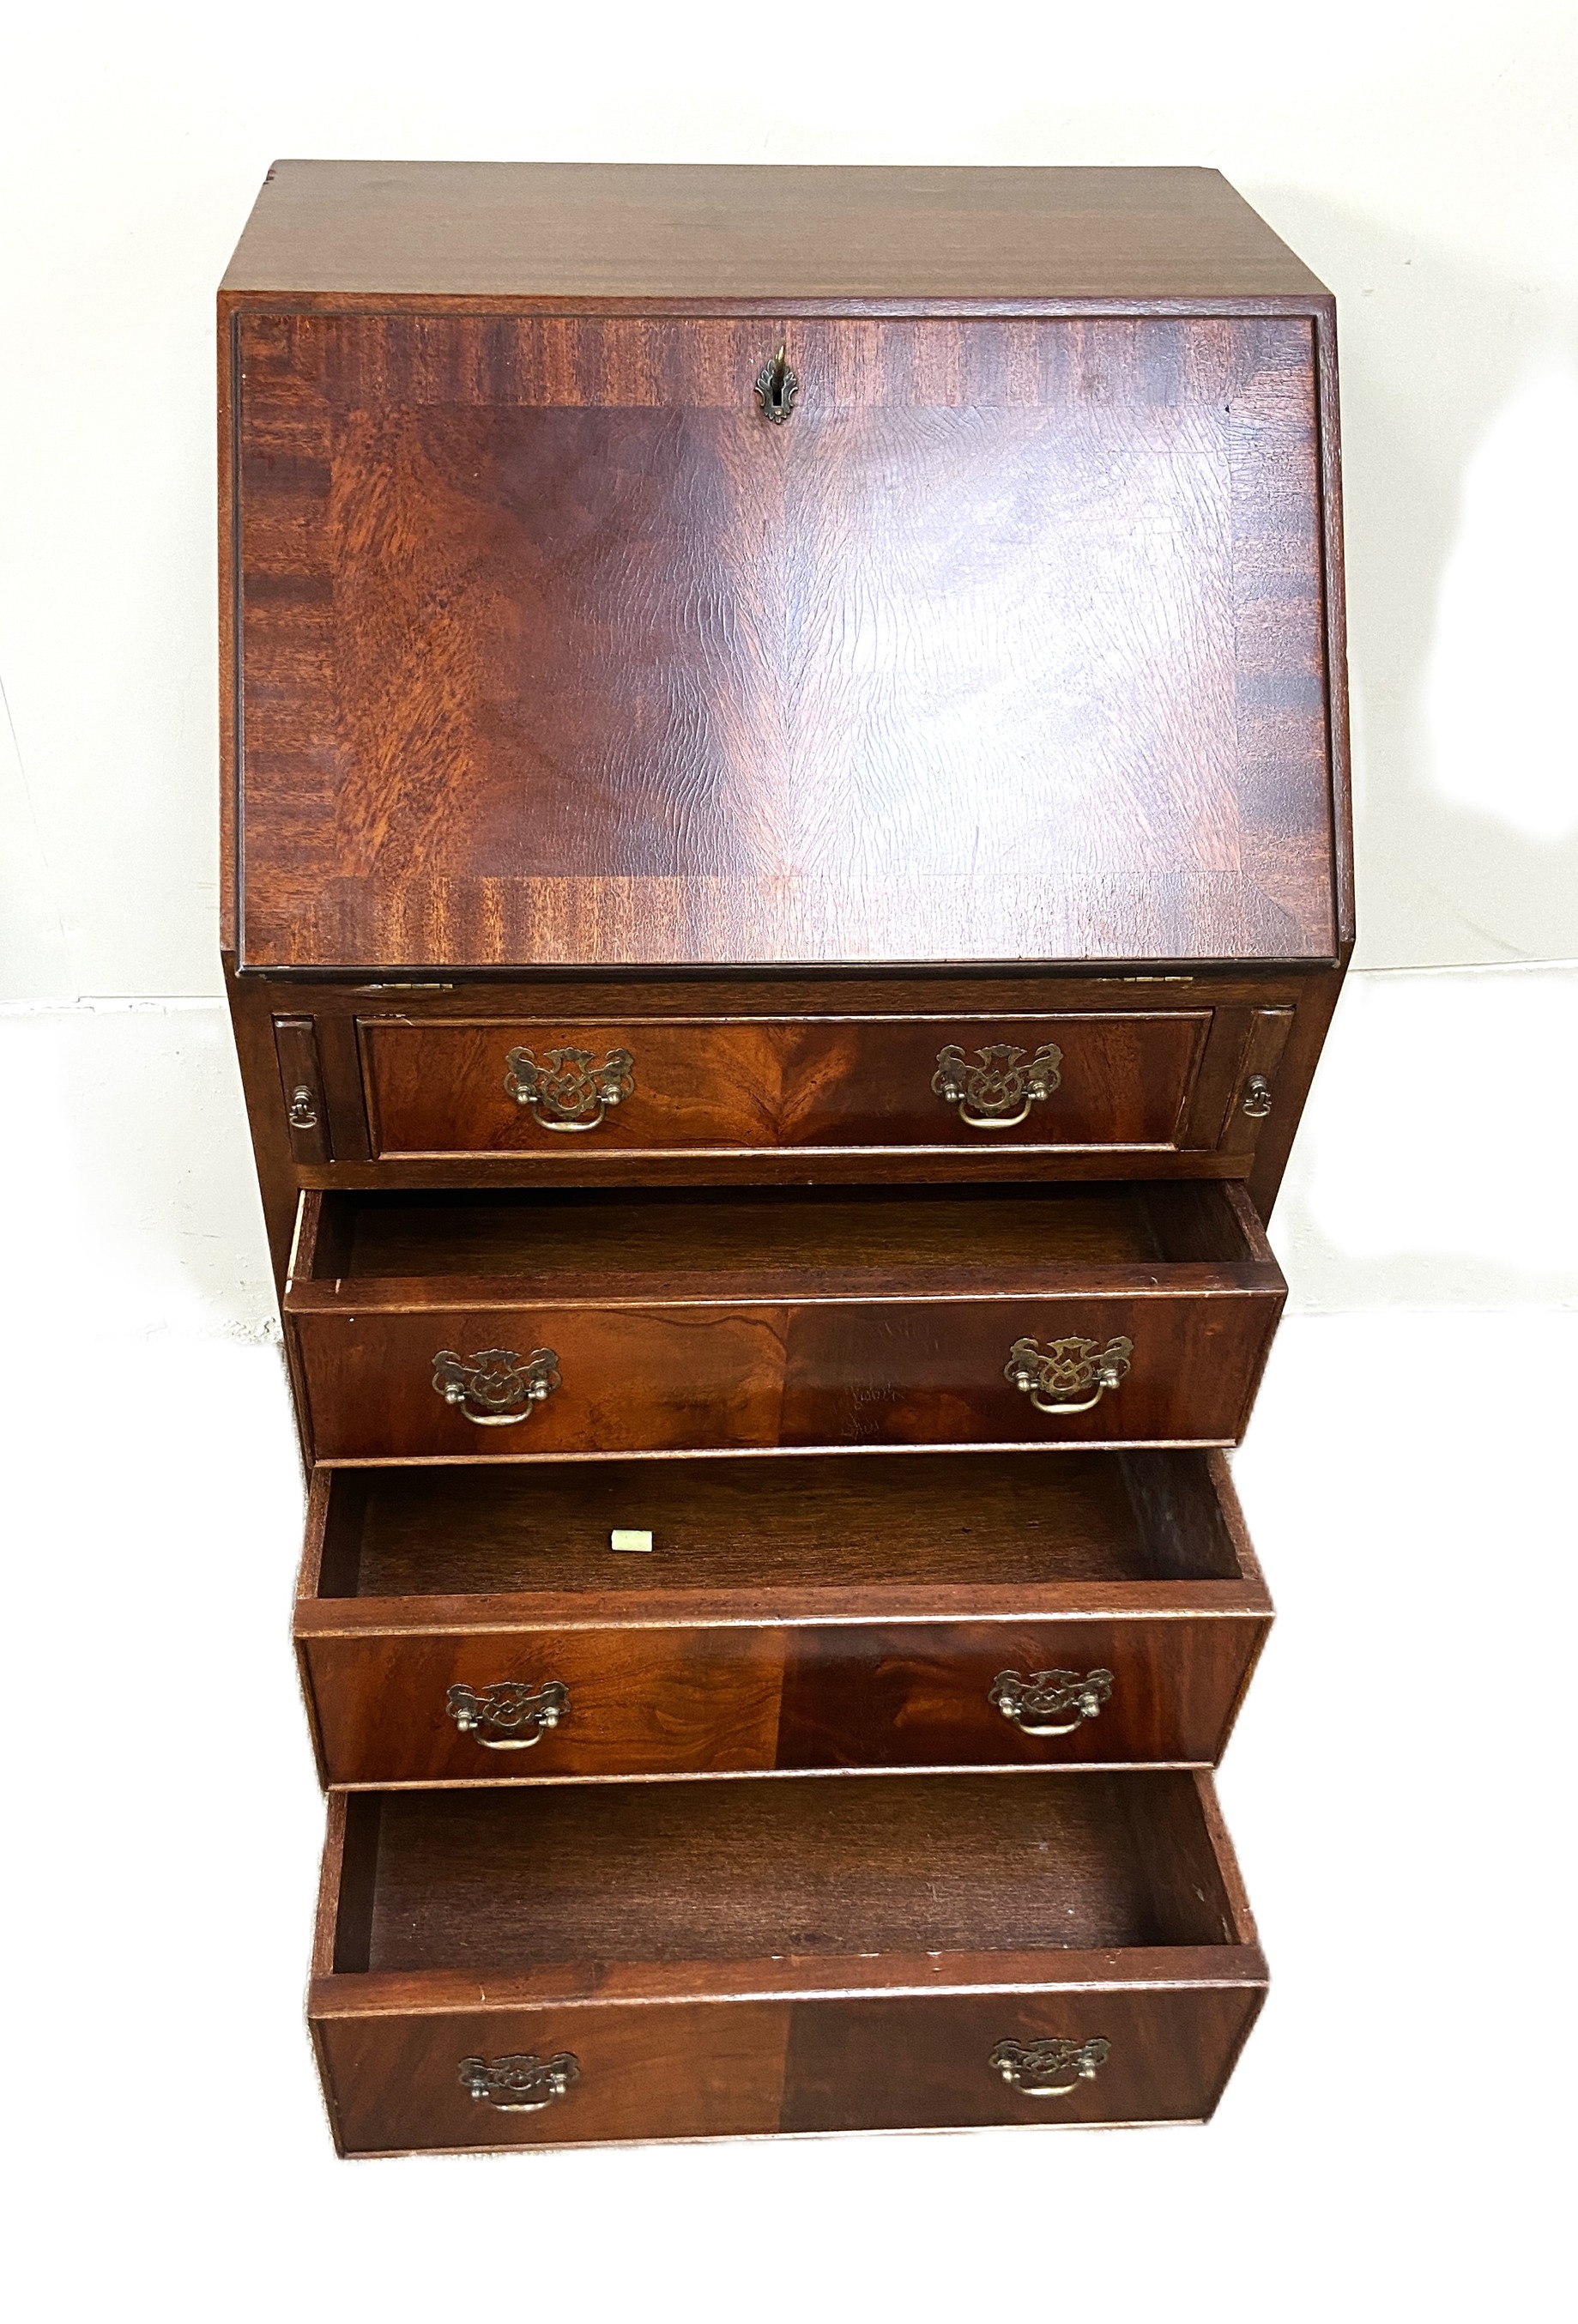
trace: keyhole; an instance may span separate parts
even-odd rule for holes
[[[755,393],[764,412],[774,424],[783,424],[790,417],[799,388],[798,377],[787,363],[787,338],[781,336],[775,355],[761,367],[755,383]]]

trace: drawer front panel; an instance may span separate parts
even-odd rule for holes
[[[983,1995],[549,2009],[320,2020],[316,2028],[328,2100],[347,2154],[796,2132],[1199,2120],[1209,2115],[1263,1997],[1257,1987]],[[574,2061],[561,2094],[531,2112],[514,2112],[470,2095],[469,2083],[502,2060]],[[1010,2043],[1026,2053],[1016,2087],[992,2061]]]
[[[664,2137],[679,2138],[769,2133],[778,2129],[790,2007],[783,2004],[548,2010],[320,2020],[315,2028],[326,2086],[343,2150],[349,2154],[420,2149],[503,2148]],[[568,2054],[578,2070],[563,2094],[535,2112],[510,2112],[469,2094],[461,2074],[463,2061],[525,2056],[549,2060]]]
[[[1245,1422],[1260,1358],[1279,1304],[1269,1297],[1178,1293],[1140,1299],[1075,1296],[1063,1299],[802,1306],[792,1319],[780,1438],[786,1445],[1029,1443],[1236,1440]],[[1004,1376],[1010,1351],[1022,1337],[1045,1347],[1060,1339],[1085,1340],[1098,1351],[1127,1339],[1132,1351],[1127,1377],[1087,1409],[1043,1411]]]
[[[796,1633],[786,1661],[777,1763],[782,1768],[960,1766],[1174,1761],[1214,1764],[1262,1629],[1256,1619],[1223,1618],[1066,1623],[921,1624],[879,1628],[830,1627]]]
[[[720,1628],[655,1631],[487,1632],[477,1636],[314,1637],[305,1642],[304,1656],[329,1783],[363,1784],[770,1770],[775,1764],[784,1646],[782,1632]],[[503,1683],[537,1690],[562,1685],[568,1700],[553,1725],[513,1730],[486,1717],[486,1691]],[[466,1731],[448,1710],[449,1690],[458,1685],[484,1699],[481,1720]],[[517,1731],[538,1736],[522,1748],[499,1748]]]
[[[781,2128],[803,2132],[1033,2124],[1084,2124],[1202,2119],[1209,2115],[1262,1997],[1258,1988],[1232,1988],[835,2000],[797,2004],[789,2042]],[[1039,2088],[1074,2088],[1060,2095],[1033,2096],[1010,2084],[988,2061],[1009,2041],[1024,2049],[1045,2042],[1105,2044],[1105,2055],[1088,2080],[1078,2076],[1077,2065],[1030,2064],[1025,2078]]]
[[[835,1302],[785,1307],[433,1310],[291,1313],[290,1322],[311,1417],[314,1458],[519,1457],[602,1452],[1139,1442],[1233,1443],[1241,1432],[1280,1295],[1176,1292],[1137,1299],[1075,1296],[1055,1301]],[[1132,1342],[1131,1367],[1121,1384],[1085,1410],[1040,1410],[1004,1376],[1011,1349],[1022,1338]],[[553,1351],[560,1384],[523,1419],[503,1426],[474,1420],[434,1388],[436,1357],[448,1351],[470,1368],[475,1356],[503,1350],[523,1364],[536,1349]]]
[[[362,1785],[860,1767],[971,1766],[1163,1761],[1213,1764],[1264,1625],[1245,1617],[1038,1623],[543,1632],[488,1630],[476,1636],[308,1637],[302,1655],[329,1784]],[[517,1729],[485,1722],[464,1731],[448,1707],[452,1686],[481,1697],[499,1683],[532,1692],[558,1684],[568,1698],[550,1726],[519,1729],[538,1738],[512,1750],[497,1748]]]
[[[784,1310],[699,1305],[692,1308],[431,1310],[417,1313],[302,1314],[293,1320],[313,1431],[315,1457],[519,1457],[568,1452],[764,1448],[778,1442],[784,1366]],[[502,1349],[525,1359],[539,1347],[555,1351],[561,1385],[523,1419],[508,1426],[475,1423],[434,1390],[435,1356],[447,1350],[463,1356]]]
[[[595,1021],[522,1019],[484,1025],[364,1020],[359,1028],[374,1154],[383,1158],[457,1154],[558,1157],[572,1141],[586,1162],[603,1151],[854,1147],[1078,1147],[1176,1150],[1213,1016],[1197,1010],[1017,1018]]]

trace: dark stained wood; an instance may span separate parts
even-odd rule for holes
[[[277,1274],[282,1278],[299,1188],[506,1185],[831,1184],[867,1181],[877,1169],[887,1184],[1084,1181],[1121,1172],[1128,1176],[1244,1176],[1263,1215],[1273,1200],[1341,978],[1340,972],[1272,972],[980,978],[758,979],[589,984],[584,980],[490,980],[471,989],[495,1021],[521,1024],[552,1006],[558,1022],[625,1028],[638,1054],[651,1054],[651,1023],[683,1016],[773,1019],[815,1020],[947,1015],[949,1021],[996,1014],[1026,1023],[1047,1014],[1131,1018],[1137,993],[1152,1017],[1166,1001],[1188,1018],[1208,1010],[1212,1023],[1175,1147],[1078,1147],[946,1130],[924,1147],[628,1148],[589,1137],[535,1132],[535,1143],[499,1150],[372,1158],[362,1056],[404,1031],[431,1035],[456,1017],[453,984],[394,977],[356,985],[313,982],[313,1019],[334,1131],[335,1160],[292,1165],[277,1078],[254,1079],[251,1060],[272,1039],[271,1015],[291,1010],[302,991],[290,977],[237,976],[231,963],[226,973]],[[1239,1111],[1252,1030],[1262,1012],[1276,1019],[1290,1009],[1294,1027],[1274,1074],[1272,1118],[1257,1121]],[[1121,1060],[1123,1038],[1103,1031],[1096,1048]],[[1162,1105],[1159,1084],[1145,1102]]]
[[[315,1019],[309,1015],[275,1015],[273,1024],[281,1094],[292,1157],[298,1163],[323,1164],[332,1160],[333,1148],[323,1074],[318,1047]]]
[[[1086,1773],[845,1778],[834,1782],[504,1787],[383,1794],[376,1886],[366,1966],[374,1971],[519,1969],[561,1962],[742,1961],[780,1955],[929,1954],[1233,1943],[1232,1916],[1189,1775]],[[1190,1878],[1171,1877],[1171,1857],[1186,1851]]]
[[[244,956],[248,965],[1334,958],[1337,946],[1326,737],[1314,346],[1309,318],[803,322],[789,327],[803,400],[788,427],[769,426],[751,391],[767,348],[759,322],[276,315],[239,323]]]
[[[524,2147],[649,2139],[759,2135],[779,2129],[791,2009],[787,2003],[743,2003],[656,2010],[519,2012],[478,2011],[454,2016],[345,2017],[318,2022],[316,2030],[326,2092],[340,2152],[350,2154],[428,2148]],[[471,2099],[457,2075],[461,2059],[524,2053],[552,2057],[567,2052],[577,2059],[581,2073],[568,2098],[540,2112],[511,2115]]]
[[[328,1612],[343,1600],[519,1596],[576,1600],[574,1618],[595,1618],[638,1598],[655,1611],[696,1593],[713,1612],[780,1619],[784,1603],[829,1590],[865,1592],[868,1611],[918,1613],[939,1588],[980,1592],[1167,1581],[1236,1582],[1257,1573],[1223,1462],[1211,1453],[1075,1454],[1052,1464],[1017,1455],[898,1454],[880,1463],[810,1456],[788,1465],[742,1460],[685,1463],[642,1460],[480,1468],[320,1469],[303,1587]],[[611,1554],[614,1528],[644,1529],[653,1536],[650,1554]]]
[[[776,1765],[785,1639],[782,1632],[697,1627],[626,1631],[611,1627],[565,1632],[486,1629],[473,1635],[312,1637],[304,1642],[303,1659],[328,1781],[341,1784],[464,1784],[771,1771]],[[563,1721],[526,1751],[501,1751],[460,1730],[445,1711],[448,1689],[461,1683],[478,1690],[507,1681],[540,1686],[550,1679],[568,1687],[569,1705]]]
[[[748,1299],[788,1288],[860,1296],[870,1282],[900,1271],[964,1286],[973,1274],[1150,1262],[1163,1256],[1144,1188],[1104,1187],[1011,1190],[828,1191],[512,1194],[330,1196],[324,1210],[347,1222],[348,1249],[332,1261],[333,1273],[354,1278],[502,1276],[530,1282],[547,1295],[579,1296],[614,1281],[670,1299],[733,1291]],[[1237,1256],[1236,1238],[1223,1245],[1226,1200],[1212,1189],[1222,1222],[1215,1257]],[[1196,1194],[1186,1188],[1158,1190],[1172,1208]]]
[[[1213,1184],[857,1194],[817,1191],[612,1195],[309,1196],[285,1319],[305,1392],[314,1459],[535,1458],[614,1452],[927,1446],[1233,1443],[1241,1433],[1286,1288],[1247,1199],[1234,1186]],[[1132,1341],[1132,1368],[1121,1385],[1084,1413],[1041,1413],[1004,1378],[1010,1351],[1020,1337]],[[433,1389],[436,1354],[555,1351],[562,1385],[518,1425],[478,1427]]]
[[[374,1020],[362,1028],[374,1152],[384,1155],[553,1153],[572,1135],[625,1149],[867,1146],[1175,1148],[1212,1021],[1206,1010],[1077,1017],[767,1020],[590,1021],[550,1018],[477,1024],[409,1025]],[[590,1130],[557,1129],[515,1100],[506,1086],[510,1052],[525,1046],[538,1062],[570,1046],[600,1062],[622,1048],[633,1058],[634,1090]],[[988,1047],[1016,1050],[1026,1065],[1048,1046],[1059,1051],[1058,1086],[1016,1127],[976,1126],[934,1087],[944,1050],[952,1046],[974,1068]]]
[[[897,1456],[890,1462],[623,1463],[474,1470],[320,1471],[315,1487],[296,1631],[326,1781],[341,1784],[509,1781],[817,1768],[1214,1761],[1271,1615],[1219,1455],[1074,1455],[1053,1464],[1021,1456]],[[568,1716],[528,1752],[491,1752],[447,1716],[448,1687],[503,1682],[568,1686]],[[1112,1701],[1067,1737],[1031,1738],[1005,1720],[988,1697],[998,1672],[1070,1668],[1113,1673]],[[615,1525],[651,1531],[650,1555],[611,1551]]]
[[[225,279],[226,292],[531,301],[707,299],[1011,300],[1126,298],[1149,301],[1318,298],[1324,286],[1215,171],[1191,169],[781,167],[284,160],[273,163]]]
[[[376,1899],[365,1941],[360,1907],[339,1974],[326,1973],[333,1950],[333,1875],[328,1873],[310,2009],[341,2150],[372,2152],[914,2124],[1199,2119],[1209,2114],[1265,1987],[1264,1966],[1207,1780],[1185,1775],[1076,1775],[629,1786],[362,1795],[350,1808],[378,1823]],[[566,2098],[536,2116],[504,2116],[468,2099],[457,2079],[462,2057],[565,2052],[582,2068]],[[1055,2034],[1109,2041],[1109,2062],[1066,2100],[1027,2100],[987,2065],[997,2042]],[[346,1812],[331,1804],[331,1861]]]
[[[1335,349],[1332,299],[1213,172],[726,169],[284,163],[268,183],[219,300],[225,963],[271,1240],[310,1481],[296,1641],[330,1811],[309,2014],[342,2153],[972,2124],[1188,2121],[1208,2116],[1264,1993],[1265,1964],[1210,1782],[1271,1616],[1220,1452],[1244,1426],[1285,1291],[1263,1231],[1353,940]],[[594,1131],[546,1130],[503,1086],[514,1047],[630,1050],[634,1086]],[[930,1086],[942,1047],[1060,1047],[1060,1086],[1010,1132],[971,1129]],[[521,1428],[477,1429],[433,1391],[438,1351],[553,1347],[562,1383]],[[1133,1370],[1089,1412],[1040,1414],[1002,1378],[1012,1340],[1123,1335]],[[447,1716],[448,1686],[557,1679],[565,1719],[530,1752],[494,1754]],[[1066,1735],[1027,1736],[990,1701],[999,1670],[1109,1671],[1111,1696]],[[582,2070],[562,2103],[526,2116],[472,2103],[460,2057],[564,2049]],[[1095,2080],[1029,2100],[989,2067],[995,2043],[1059,2034],[1111,2043]],[[752,383],[781,336],[800,388],[789,425],[769,424]],[[651,1529],[650,1556],[612,1552],[618,1525]]]
[[[786,2096],[780,2126],[786,2132],[1183,2121],[1206,2119],[1264,1997],[1260,1988],[1244,1985],[1167,1995],[1111,1991],[1051,1997],[998,1997],[807,2003],[795,2007],[786,2063]],[[1094,2035],[1109,2043],[1111,2053],[1096,2078],[1060,2098],[1032,2098],[1006,2085],[986,2062],[1002,2040],[1025,2044],[1054,2036],[1084,2042]]]

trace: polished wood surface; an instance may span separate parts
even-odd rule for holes
[[[785,1606],[917,1617],[939,1591],[969,1593],[944,1603],[948,1613],[1008,1591],[1028,1592],[1021,1611],[1047,1604],[1037,1592],[1087,1585],[1232,1582],[1259,1576],[1224,1461],[1216,1453],[1075,1453],[1050,1464],[1021,1455],[898,1454],[879,1463],[811,1456],[786,1465],[747,1459],[679,1464],[653,1459],[483,1468],[440,1466],[318,1470],[309,1510],[302,1593],[331,1622],[355,1612],[355,1601],[513,1597],[554,1606],[556,1619],[662,1618],[697,1610],[719,1618],[796,1619]],[[615,1528],[650,1532],[647,1554],[610,1552]]]
[[[783,429],[764,420],[752,386],[769,347],[760,322],[278,314],[237,321],[243,959],[248,966],[1324,958],[1339,948],[1325,689],[1315,348],[1310,318],[803,321],[789,326],[802,403]]]
[[[554,1152],[569,1135],[630,1150],[836,1146],[1168,1148],[1178,1148],[1213,1019],[1207,1010],[1102,1015],[875,1019],[605,1021],[556,1019],[415,1025],[374,1019],[361,1027],[373,1145],[377,1156]],[[566,1130],[516,1101],[506,1086],[510,1052],[524,1046],[536,1061],[573,1047],[598,1063],[621,1048],[632,1056],[634,1089],[592,1128]],[[974,1126],[935,1084],[943,1051],[958,1048],[966,1069],[982,1069],[985,1049],[1014,1049],[1025,1068],[1047,1047],[1057,1051],[1056,1089],[1029,1103],[1022,1123]]]
[[[332,1809],[312,2013],[337,2135],[346,2151],[573,2143],[580,2139],[943,2123],[1196,2119],[1209,2114],[1264,1987],[1264,1967],[1208,1782],[1185,1774],[927,1777],[360,1794]],[[468,2099],[457,2079],[462,2056],[565,2052],[583,2069],[563,2100],[534,2116],[504,2116]],[[1030,2101],[1008,2087],[986,2062],[998,2041],[1101,2036],[1113,2055],[1067,2099]]]
[[[1084,1950],[1235,1943],[1232,1906],[1200,1812],[1196,1778],[1181,1772],[1109,1774],[1031,1772],[1014,1781],[973,1775],[790,1780],[780,1784],[665,1784],[379,1793],[376,1863],[364,1966],[370,1972],[509,1970],[566,1963],[739,1962],[771,1957],[1020,1953],[1053,1946]]]
[[[1257,1987],[1242,1986],[1171,1993],[1119,1992],[1029,1999],[1020,1996],[807,2003],[795,2007],[785,2061],[785,2098],[779,2127],[792,2132],[1198,2120],[1207,2116],[1264,1997]],[[1094,2035],[1108,2042],[1111,2052],[1095,2079],[1055,2099],[1029,2097],[1005,2084],[984,2065],[1000,2041],[1027,2044],[1053,2036],[1084,2042]]]
[[[356,982],[236,973],[232,961],[226,971],[276,1275],[282,1283],[300,1189],[500,1185],[622,1185],[927,1183],[1075,1182],[1112,1177],[1242,1176],[1262,1217],[1270,1210],[1341,981],[1341,971],[1260,967],[1245,972],[1138,970],[1102,976],[907,974],[615,979],[488,977],[465,989],[446,979],[388,973]],[[943,1132],[927,1144],[681,1146],[605,1144],[602,1135],[534,1134],[532,1143],[404,1155],[381,1151],[371,1065],[410,1031],[425,1058],[457,1015],[457,991],[467,1015],[505,1027],[552,1022],[625,1031],[638,1056],[653,1055],[652,1038],[677,1043],[676,1019],[738,1025],[743,1047],[771,1054],[779,1022],[801,1024],[808,1054],[824,1022],[831,1052],[891,1021],[895,1040],[911,1047],[910,1019],[938,1019],[964,1036],[970,1019],[1008,1019],[1029,1028],[1045,1017],[1139,1020],[1210,1018],[1174,1146],[1023,1144],[1020,1133]],[[296,1158],[278,1073],[256,1061],[273,1050],[279,1015],[310,1022],[326,1093],[329,1157],[318,1163]],[[398,1084],[399,1104],[421,1107],[415,1134],[465,1139],[494,1096],[463,1075],[454,1093],[454,1122],[414,1086],[409,1074]],[[1180,1036],[1167,1024],[1137,1037],[1146,1077],[1145,1108],[1165,1107],[1162,1082],[1149,1079],[1157,1051],[1176,1050]],[[1097,1055],[1112,1062],[1119,1097],[1130,1034],[1103,1028],[1088,1036]],[[1267,1076],[1274,1096],[1269,1117],[1242,1111],[1250,1073]],[[617,1111],[603,1127],[623,1137]],[[1083,1047],[1068,1044],[1071,1072]]]
[[[742,2004],[626,2011],[475,2012],[460,2015],[341,2016],[314,2026],[336,2138],[343,2153],[589,2144],[650,2139],[761,2135],[780,2129],[791,2009],[786,2003]],[[567,2052],[577,2060],[580,2076],[566,2099],[540,2112],[515,2116],[472,2100],[457,2075],[463,2057],[523,2053],[552,2056]]]
[[[1236,1441],[1245,1424],[1286,1287],[1250,1206],[1237,1187],[1216,1184],[851,1194],[812,1190],[644,1195],[305,1196],[295,1272],[285,1296],[288,1343],[304,1393],[313,1458],[533,1458],[610,1452]],[[433,1389],[436,1354],[544,1348],[557,1352],[561,1385],[520,1425],[478,1427]],[[1040,1412],[1004,1376],[1020,1337],[1132,1341],[1132,1366],[1122,1385],[1081,1413]]]
[[[1215,171],[1191,169],[785,167],[282,160],[273,163],[225,279],[226,292],[351,298],[411,295],[524,300],[848,298],[863,300],[1297,299],[1325,295],[1319,281]]]
[[[1053,1463],[1021,1456],[896,1456],[887,1462],[624,1462],[498,1469],[319,1470],[314,1488],[296,1634],[327,1782],[355,1786],[857,1767],[1213,1762],[1219,1756],[1271,1613],[1220,1455],[1073,1455]],[[445,1709],[449,1686],[552,1681],[569,1688],[568,1714],[528,1750],[500,1752],[461,1732]],[[1058,1738],[1024,1734],[989,1699],[1003,1669],[1106,1669],[1114,1683],[1098,1716]],[[650,1554],[613,1552],[614,1526],[650,1533]]]
[[[573,1193],[326,1197],[320,1230],[325,1247],[311,1273],[347,1279],[503,1276],[572,1297],[610,1284],[673,1299],[725,1292],[749,1298],[780,1288],[861,1295],[869,1284],[900,1272],[967,1289],[974,1269],[997,1277],[1063,1266],[1128,1265],[1161,1259],[1177,1194],[1187,1202],[1195,1191],[1117,1186],[1010,1190],[886,1190]],[[1226,1257],[1238,1255],[1231,1213],[1224,1196],[1217,1207]]]
[[[218,351],[225,961],[310,1486],[295,1635],[330,1813],[309,2013],[338,2144],[350,2153],[970,2124],[1190,2121],[1208,2116],[1263,1995],[1266,1970],[1210,1783],[1272,1611],[1217,1448],[1241,1434],[1286,1289],[1263,1233],[1352,942],[1334,324],[1331,296],[1213,171],[690,169],[369,163],[278,165],[220,293]],[[941,1051],[1057,1048],[1058,1083],[1009,1128],[974,1127],[933,1084]],[[630,1054],[617,1103],[589,1129],[549,1129],[504,1083],[519,1049]],[[552,1348],[558,1384],[521,1425],[480,1428],[434,1389],[438,1356]],[[1086,1411],[1040,1411],[1003,1376],[1014,1341],[1122,1339],[1132,1368]],[[448,1714],[450,1686],[561,1686],[564,1716],[527,1751],[494,1752]],[[525,2116],[472,2100],[460,2059],[565,2049],[580,2069],[561,2101]],[[1110,1674],[1067,1734],[1027,1734],[992,1699],[1001,1671]],[[1109,2045],[1095,2078],[1032,2100],[992,2069],[995,2045],[1051,2037]],[[798,393],[775,428],[754,383],[780,341]],[[615,1527],[651,1533],[650,1554],[613,1551]]]

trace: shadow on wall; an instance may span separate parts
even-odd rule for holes
[[[1578,956],[1578,729],[1564,699],[1578,619],[1572,546],[1578,529],[1578,359],[1573,330],[1557,335],[1548,286],[1520,283],[1294,189],[1255,186],[1245,190],[1338,297],[1342,371],[1350,641],[1354,706],[1360,966],[1489,963]]]
[[[154,1340],[171,1333],[259,1342],[279,1338],[273,1291],[228,1015],[222,1002],[0,1011],[0,1052],[7,1088],[24,1094],[29,1136],[0,1153],[0,1175],[15,1168],[10,1215],[27,1223],[9,1258],[11,1289],[32,1283],[40,1314],[60,1312],[63,1299],[97,1330]]]
[[[1578,965],[1360,974],[1347,981],[1273,1220],[1270,1236],[1290,1281],[1290,1308],[1305,1312],[1391,1307],[1578,1307],[1578,1208],[1572,1201],[1572,1156],[1578,1148],[1578,1078],[1566,1066],[1578,1047]],[[1517,1349],[1506,1344],[1488,1352],[1486,1392],[1516,1395]]]

